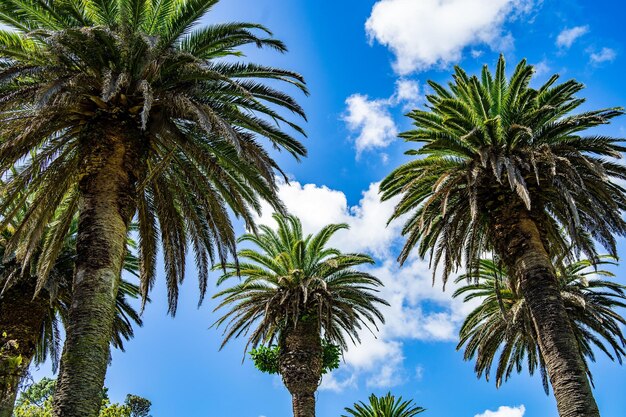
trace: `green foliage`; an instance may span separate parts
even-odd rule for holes
[[[498,387],[515,372],[520,372],[526,367],[531,375],[539,368],[546,395],[549,389],[544,359],[539,348],[538,338],[527,303],[520,292],[514,276],[492,260],[482,259],[478,268],[479,274],[477,281],[467,281],[468,275],[460,275],[456,283],[467,282],[454,293],[454,297],[464,296],[465,302],[477,299],[482,302],[468,315],[460,330],[458,349],[465,345],[464,356],[466,360],[476,359],[475,371],[479,378],[484,374],[489,381],[491,367],[495,365],[495,382]],[[589,377],[593,383],[588,361],[595,361],[594,346],[611,359],[621,362],[626,353],[626,341],[621,327],[626,324],[626,320],[616,310],[626,307],[626,287],[610,280],[614,275],[601,267],[607,265],[616,265],[612,257],[603,257],[599,262],[593,263],[587,260],[576,261],[556,270],[561,292],[570,323],[578,343],[579,349]]]
[[[16,403],[16,407],[14,411],[14,417],[52,417],[52,408],[53,396],[56,384],[56,380],[44,378],[43,379],[31,385],[21,394]],[[151,402],[144,398],[129,394],[123,404],[117,403],[111,403],[107,393],[108,389],[104,388],[102,392],[102,405],[100,411],[99,417],[151,417],[149,414],[151,406]]]
[[[125,403],[130,409],[130,417],[150,417],[149,413],[151,408],[151,401],[145,398],[136,395],[128,394],[126,398]]]
[[[573,113],[585,100],[575,96],[584,86],[573,79],[557,85],[558,74],[536,89],[529,86],[535,69],[524,60],[517,65],[511,76],[507,78],[504,56],[499,58],[494,75],[485,65],[480,76],[471,76],[458,66],[448,88],[430,81],[434,93],[427,96],[428,106],[408,113],[416,128],[400,135],[408,142],[421,146],[406,153],[414,158],[393,171],[381,184],[382,200],[401,197],[391,218],[405,218],[403,233],[407,239],[399,258],[403,263],[414,248],[421,257],[430,257],[435,275],[440,267],[444,283],[452,272],[463,266],[474,277],[476,261],[496,246],[495,225],[508,219],[507,213],[529,213],[541,232],[550,255],[582,253],[596,260],[596,242],[605,247],[612,256],[616,254],[614,234],[626,235],[626,223],[621,215],[626,206],[626,193],[620,181],[626,177],[626,166],[616,163],[625,149],[619,138],[586,134],[589,129],[606,124],[624,113],[622,108],[610,108]]]
[[[230,216],[234,214],[252,228],[262,200],[281,211],[275,178],[280,169],[263,144],[291,153],[296,159],[306,155],[306,148],[295,138],[305,133],[290,117],[305,118],[303,107],[278,87],[291,87],[308,94],[302,75],[288,70],[241,61],[244,49],[249,46],[285,52],[287,48],[262,25],[240,22],[205,25],[199,23],[218,0],[96,0],[37,2],[0,1],[0,26],[7,29],[0,30],[0,85],[0,175],[4,181],[0,229],[15,221],[15,212],[25,200],[31,203],[9,242],[23,266],[34,262],[40,284],[47,279],[79,206],[80,191],[79,180],[101,163],[112,142],[124,145],[128,158],[120,175],[129,176],[133,214],[138,221],[141,291],[144,301],[154,283],[157,251],[162,242],[170,312],[175,313],[179,286],[186,272],[180,261],[191,247],[195,251],[201,298],[205,293],[211,263],[224,263],[236,250],[236,238]],[[35,257],[31,249],[43,241],[41,255]]]
[[[378,397],[372,393],[369,398],[369,403],[360,402],[354,404],[353,409],[345,407],[345,411],[352,417],[412,417],[425,411],[424,408],[416,406],[412,400],[403,401],[402,397],[397,398],[389,393],[382,397]],[[341,417],[349,417],[345,415]]]
[[[239,262],[226,264],[226,271],[218,281],[219,286],[228,280],[244,278],[239,283],[217,293],[214,297],[223,299],[216,309],[228,308],[227,312],[215,322],[216,326],[226,325],[223,346],[233,337],[250,332],[247,346],[271,345],[280,339],[281,334],[300,320],[318,324],[319,331],[329,343],[337,344],[343,349],[347,348],[347,340],[359,341],[359,331],[364,328],[377,329],[377,323],[385,321],[378,308],[379,304],[387,305],[386,301],[375,295],[382,284],[379,279],[354,267],[375,263],[370,256],[363,254],[345,254],[326,245],[335,233],[349,226],[342,224],[332,224],[325,227],[316,234],[304,236],[300,220],[296,216],[275,214],[274,218],[278,225],[277,231],[263,224],[258,234],[245,234],[238,241],[252,243],[256,248],[238,250]]]
[[[272,374],[279,374],[279,347],[275,345],[272,346],[261,346],[251,349],[250,354],[256,368],[262,372]]]
[[[270,346],[261,346],[251,349],[250,354],[256,368],[262,372],[272,374],[279,374],[279,362],[280,348],[276,345]],[[323,351],[322,370],[322,374],[325,374],[339,367],[341,356],[341,348],[337,345],[323,341],[322,345]]]

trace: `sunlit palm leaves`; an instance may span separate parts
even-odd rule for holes
[[[621,213],[626,207],[624,188],[615,180],[626,179],[626,167],[615,162],[625,148],[619,144],[620,140],[597,133],[584,136],[585,130],[605,124],[623,113],[621,108],[594,110],[572,114],[585,100],[575,97],[584,85],[572,80],[558,85],[556,74],[538,89],[529,86],[534,70],[526,61],[520,62],[507,80],[505,62],[501,56],[494,76],[485,65],[480,77],[467,75],[459,66],[455,68],[454,80],[447,88],[429,81],[433,93],[427,96],[427,109],[410,111],[409,116],[414,121],[415,129],[401,135],[406,141],[423,144],[420,148],[406,153],[416,158],[393,171],[381,184],[384,200],[401,195],[392,218],[408,215],[403,231],[407,240],[399,259],[404,262],[414,247],[422,257],[430,254],[433,266],[443,265],[443,281],[465,261],[470,270],[475,261],[494,246],[493,225],[500,220],[497,213],[505,207],[527,210],[541,229],[550,254],[570,253],[569,248],[573,244],[575,254],[581,250],[592,260],[596,255],[594,242],[598,242],[615,256],[615,240],[612,234],[623,235],[626,229]]]
[[[220,285],[241,275],[242,282],[217,293],[215,297],[224,298],[216,309],[230,309],[215,324],[227,326],[223,345],[233,337],[249,335],[248,343],[254,347],[260,344],[271,344],[279,338],[281,332],[304,318],[317,320],[326,340],[347,348],[347,338],[359,341],[359,332],[362,328],[375,329],[378,322],[385,321],[376,304],[388,304],[374,294],[381,283],[376,277],[354,268],[360,265],[374,263],[369,256],[362,254],[346,254],[326,246],[334,233],[348,227],[343,224],[325,226],[318,234],[304,236],[300,220],[293,216],[274,215],[279,229],[261,226],[259,235],[247,234],[240,238],[240,243],[252,243],[256,248],[238,250],[239,264],[231,263],[227,265],[227,271],[219,280]]]
[[[171,311],[175,310],[179,283],[184,279],[184,261],[189,246],[195,251],[201,294],[205,293],[208,267],[211,262],[222,262],[237,250],[229,212],[236,214],[252,227],[252,213],[259,209],[262,198],[281,210],[276,193],[274,176],[278,166],[256,137],[266,138],[273,147],[285,150],[298,158],[306,154],[305,148],[288,131],[298,134],[303,131],[278,112],[281,108],[304,118],[302,107],[276,86],[287,84],[306,92],[302,76],[287,70],[237,61],[246,45],[285,51],[285,46],[259,24],[235,23],[195,26],[218,0],[64,0],[52,2],[44,0],[0,0],[0,23],[10,27],[0,31],[0,173],[5,173],[17,163],[19,169],[8,176],[0,209],[6,222],[13,218],[21,198],[33,200],[30,209],[8,245],[26,265],[41,237],[45,224],[54,224],[51,236],[64,236],[77,209],[80,179],[107,151],[105,136],[116,135],[132,152],[134,159],[126,168],[133,182],[138,222],[142,293],[145,298],[153,283],[158,242],[162,241]],[[62,247],[61,237],[46,239],[36,274],[44,281]]]
[[[349,416],[341,416],[345,417],[412,417],[425,411],[424,408],[416,406],[412,400],[403,401],[402,397],[396,397],[389,393],[383,397],[378,397],[373,394],[369,397],[369,403],[360,402],[354,404],[353,409],[349,408],[345,409]]]
[[[513,277],[491,260],[482,259],[478,268],[479,276],[477,282],[468,284],[460,288],[454,293],[455,297],[463,296],[465,302],[476,299],[482,301],[468,316],[460,330],[459,350],[465,344],[464,356],[466,360],[476,359],[475,371],[479,377],[484,374],[488,381],[492,367],[495,367],[496,386],[499,386],[515,372],[519,373],[525,368],[532,374],[539,368],[546,393],[548,392],[548,380],[546,375],[544,361],[540,353],[536,333],[530,313]],[[595,361],[594,346],[620,364],[625,353],[626,341],[622,332],[622,327],[626,321],[615,309],[626,307],[626,287],[609,280],[614,275],[606,270],[595,268],[614,263],[606,257],[595,267],[588,260],[573,262],[557,272],[565,306],[590,378],[591,374],[586,360]],[[461,275],[456,282],[467,280],[467,276]]]

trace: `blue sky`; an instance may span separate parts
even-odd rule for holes
[[[387,285],[384,294],[393,306],[385,311],[388,322],[377,339],[364,334],[364,344],[346,352],[345,361],[337,372],[325,378],[318,395],[318,416],[338,417],[345,407],[374,393],[382,394],[390,390],[427,408],[427,417],[557,417],[554,399],[544,394],[539,379],[517,374],[501,388],[475,377],[472,363],[466,362],[456,350],[455,334],[469,307],[451,299],[451,287],[444,293],[438,281],[433,288],[427,265],[414,257],[401,269],[394,262],[401,240],[398,223],[384,227],[392,206],[378,202],[377,183],[394,167],[406,160],[402,153],[408,148],[394,135],[411,127],[403,112],[422,104],[428,78],[446,83],[455,64],[461,64],[468,72],[477,72],[484,63],[493,66],[500,52],[504,53],[511,67],[523,58],[536,65],[539,82],[555,72],[584,82],[588,108],[626,105],[626,87],[623,81],[625,58],[622,2],[558,1],[542,0],[222,0],[206,18],[206,22],[249,21],[265,24],[291,51],[283,56],[270,51],[247,50],[249,59],[292,69],[305,74],[312,96],[299,98],[309,117],[307,125],[309,157],[299,164],[283,154],[277,157],[292,179],[291,185],[281,184],[281,196],[310,232],[328,222],[348,222],[352,229],[332,242],[342,249],[370,252],[378,261],[373,270]],[[244,341],[235,341],[218,353],[221,331],[209,328],[215,319],[212,299],[197,309],[197,288],[191,261],[175,319],[168,317],[162,272],[144,317],[145,326],[137,330],[125,353],[115,352],[106,382],[112,399],[120,401],[130,392],[152,399],[154,417],[184,416],[189,417],[281,417],[291,415],[290,397],[278,378],[256,372],[249,359],[242,363]],[[626,414],[626,399],[622,393],[626,377],[624,369],[601,356],[592,367],[596,383],[595,394],[604,417],[619,417]],[[626,116],[604,130],[616,136],[626,136]],[[34,375],[41,376],[50,372],[45,365]],[[269,221],[267,209],[260,221]]]

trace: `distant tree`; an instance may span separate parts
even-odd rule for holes
[[[14,413],[14,417],[52,417],[53,398],[56,382],[56,380],[44,378],[33,384],[22,393],[16,403],[16,407]],[[145,398],[134,395],[128,394],[124,403],[111,403],[108,394],[108,390],[104,387],[101,397],[102,397],[99,417],[151,417],[149,414],[151,406],[151,402]]]
[[[403,401],[402,397],[396,397],[389,392],[383,397],[378,397],[373,394],[369,397],[369,403],[360,402],[354,404],[353,409],[349,408],[344,409],[350,415],[341,417],[412,417],[425,411],[425,409],[414,404],[413,400]]]
[[[460,340],[457,349],[465,345],[464,356],[466,360],[475,359],[475,371],[480,378],[483,374],[488,381],[491,369],[495,365],[495,382],[498,387],[515,372],[520,372],[525,368],[532,374],[539,368],[545,392],[550,392],[544,359],[538,344],[538,338],[527,303],[520,291],[518,280],[501,265],[491,260],[481,259],[476,282],[468,281],[468,275],[460,275],[456,282],[467,282],[454,293],[454,297],[464,297],[463,301],[482,300],[480,304],[468,315],[460,330]],[[621,328],[626,324],[626,320],[617,311],[626,307],[626,287],[610,280],[615,275],[601,267],[614,263],[611,257],[605,257],[595,263],[581,259],[555,271],[567,314],[578,343],[579,353],[584,362],[589,378],[593,381],[588,361],[595,361],[594,347],[620,363],[625,355],[626,340]]]
[[[216,294],[223,299],[216,309],[229,308],[227,312],[215,323],[219,326],[225,325],[225,334],[222,348],[233,337],[250,334],[246,348],[277,343],[277,349],[263,351],[277,358],[277,362],[268,357],[263,362],[255,361],[260,370],[278,371],[292,396],[294,417],[315,417],[315,396],[324,368],[323,339],[343,349],[348,347],[348,340],[359,341],[359,331],[363,328],[376,328],[378,322],[384,322],[377,305],[388,303],[375,295],[382,283],[376,277],[354,268],[360,265],[373,263],[372,257],[362,254],[345,254],[336,249],[327,247],[327,243],[337,231],[348,228],[345,224],[328,225],[315,235],[303,236],[301,221],[297,217],[275,214],[274,218],[278,224],[277,230],[260,225],[260,233],[243,235],[238,242],[250,242],[258,248],[238,250],[239,262],[227,264],[225,274],[218,280],[219,285],[230,279],[242,279],[239,283]]]

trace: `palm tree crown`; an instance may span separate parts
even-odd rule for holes
[[[554,254],[569,253],[571,245],[592,259],[596,257],[594,242],[600,243],[615,256],[615,240],[612,234],[624,235],[626,227],[620,213],[626,208],[626,197],[622,186],[609,180],[626,178],[626,167],[612,162],[626,149],[618,143],[621,139],[597,135],[582,137],[581,132],[608,122],[623,113],[621,108],[593,110],[578,114],[569,114],[585,101],[574,95],[584,88],[582,84],[572,80],[555,85],[559,75],[554,75],[538,89],[529,87],[534,69],[523,60],[516,67],[510,79],[506,79],[504,58],[500,57],[494,77],[485,65],[480,78],[469,76],[459,67],[455,68],[454,80],[447,89],[429,80],[435,94],[427,95],[428,109],[409,112],[417,128],[401,135],[407,141],[423,144],[420,149],[406,152],[419,157],[395,169],[380,185],[384,200],[402,194],[392,218],[410,214],[402,232],[409,237],[399,258],[403,262],[417,244],[420,256],[430,253],[434,267],[442,263],[444,280],[465,261],[470,271],[482,254],[493,249],[495,243],[494,218],[508,209],[526,209],[541,226],[549,251]]]
[[[234,336],[250,333],[248,344],[255,347],[262,343],[271,344],[300,321],[316,321],[326,340],[345,349],[348,347],[346,336],[353,341],[359,341],[359,332],[363,327],[377,329],[377,321],[385,322],[376,304],[388,305],[386,301],[376,296],[376,287],[383,285],[377,278],[353,267],[374,262],[369,256],[362,254],[343,254],[337,249],[325,247],[329,240],[339,230],[349,228],[344,224],[334,224],[326,226],[317,234],[304,236],[300,219],[290,215],[285,216],[276,214],[274,218],[278,224],[277,232],[265,225],[259,227],[261,231],[258,235],[246,234],[238,241],[252,243],[260,249],[243,249],[238,252],[239,263],[226,264],[226,273],[218,280],[219,285],[232,278],[240,276],[246,278],[241,282],[214,295],[223,299],[216,309],[230,308],[215,324],[227,326],[222,347]]]
[[[276,111],[282,108],[304,117],[302,109],[290,96],[261,82],[265,79],[290,84],[306,92],[302,77],[291,71],[227,59],[241,55],[240,47],[250,44],[285,52],[285,46],[260,25],[247,23],[216,24],[198,28],[194,26],[219,0],[147,0],[24,1],[0,0],[0,23],[11,27],[0,31],[0,92],[0,172],[4,173],[21,160],[23,164],[4,187],[6,196],[0,210],[8,221],[14,216],[9,206],[21,198],[32,198],[32,205],[9,245],[26,264],[33,248],[40,241],[44,224],[55,224],[50,238],[46,238],[37,274],[43,280],[49,273],[91,174],[98,171],[108,158],[123,153],[123,174],[130,186],[119,204],[124,218],[138,214],[142,293],[145,298],[153,282],[159,233],[164,251],[171,312],[175,312],[178,286],[184,275],[184,262],[188,241],[196,253],[201,295],[205,292],[209,261],[223,261],[237,250],[228,209],[252,226],[252,212],[259,209],[259,196],[280,210],[274,180],[277,165],[256,139],[257,135],[298,158],[306,154],[304,147],[277,123],[283,123],[296,133],[303,131]]]
[[[378,397],[373,394],[369,397],[369,405],[363,402],[355,403],[353,409],[349,408],[344,409],[350,416],[341,416],[344,417],[412,417],[425,411],[422,407],[416,406],[412,400],[403,401],[402,397],[396,397],[389,392],[383,397]]]
[[[492,260],[482,259],[478,268],[479,276],[477,282],[467,284],[455,291],[454,297],[464,296],[464,302],[479,298],[482,302],[468,315],[461,328],[458,349],[465,345],[464,356],[466,360],[476,358],[475,371],[479,377],[484,374],[487,381],[495,359],[496,371],[496,386],[499,386],[515,372],[520,372],[526,366],[531,375],[539,368],[544,388],[548,394],[548,381],[545,369],[545,363],[539,349],[537,336],[527,304],[514,277]],[[626,307],[626,287],[606,279],[613,277],[613,273],[597,267],[608,264],[613,265],[611,258],[604,258],[594,265],[588,260],[576,261],[557,271],[562,297],[591,381],[592,377],[587,360],[595,361],[594,346],[604,353],[612,360],[616,360],[621,364],[626,351],[626,341],[621,328],[626,322],[615,310]],[[460,275],[457,282],[469,279],[466,275]]]

